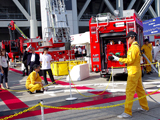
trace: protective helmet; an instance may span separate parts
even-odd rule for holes
[[[127,34],[126,38],[133,37],[137,37],[137,33],[136,33],[132,31],[131,31]]]
[[[149,42],[149,39],[145,39],[144,42]]]

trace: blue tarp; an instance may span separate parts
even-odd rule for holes
[[[160,17],[156,17],[158,18],[151,19],[143,22],[143,30],[144,36],[156,35],[160,34]]]

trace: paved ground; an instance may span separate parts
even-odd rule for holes
[[[74,82],[74,84],[82,86],[77,86],[79,92],[86,96],[94,95],[101,92],[107,88],[105,87],[109,84],[109,85],[105,93],[106,97],[104,94],[98,97],[91,97],[90,99],[82,96],[73,88],[72,89],[73,96],[78,98],[79,100],[75,107],[79,106],[80,107],[91,107],[106,106],[118,104],[124,102],[125,98],[125,92],[126,82],[127,76],[122,74],[118,75],[115,75],[114,80],[114,85],[111,80],[109,83],[108,78],[100,78],[99,73],[91,73],[89,78],[82,81]],[[46,105],[53,104],[57,106],[63,106],[63,104],[72,104],[74,107],[74,103],[70,102],[66,103],[65,99],[69,97],[69,89],[67,80],[65,75],[60,81],[58,81],[59,85],[51,85],[48,92],[42,93],[32,94],[32,95],[27,92],[12,92],[14,91],[4,93],[4,91],[0,92],[0,119],[2,115],[10,111],[12,113],[13,110],[19,110],[19,108],[23,108],[30,107],[37,104],[40,100],[44,100]],[[67,110],[56,112],[58,111],[53,111],[52,113],[45,114],[45,120],[92,120],[117,120],[117,115],[122,113],[124,109],[124,106],[120,106],[112,108],[97,110]],[[136,110],[139,106],[138,101],[134,102],[133,107],[133,117],[129,120],[160,120],[160,105],[154,102],[151,98],[147,97],[150,109],[150,112],[140,112]],[[10,71],[9,74],[9,85],[11,89],[18,90],[25,90],[25,81],[27,77],[22,77],[22,75],[16,72]],[[160,83],[157,73],[152,73],[154,74],[144,76],[143,81],[144,85],[148,92],[151,92],[159,88],[160,88]],[[34,114],[30,116],[32,117],[20,118],[22,120],[40,120],[42,116]],[[152,95],[153,98],[160,102],[160,93]],[[14,102],[16,98],[20,101]],[[21,68],[15,68],[18,70]],[[55,77],[57,79],[61,77]],[[94,92],[98,90],[100,92]],[[4,96],[8,94],[5,98]]]

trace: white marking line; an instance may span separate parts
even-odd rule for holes
[[[160,87],[160,85],[158,86],[156,87]]]
[[[126,90],[124,89],[106,89],[108,90],[102,89],[97,89],[93,90],[87,89],[89,90],[85,89],[87,90],[78,90],[78,91],[82,93],[83,92],[104,92],[102,91],[111,92],[126,92]],[[45,91],[44,94],[47,94],[52,95],[58,93],[69,93],[70,91],[70,89],[65,89],[67,90],[52,91]],[[158,90],[156,89],[147,89],[147,92],[152,92]],[[74,89],[73,88],[72,92],[76,92],[77,94],[77,90]],[[160,91],[160,90],[158,91],[159,93]]]
[[[108,83],[100,83],[96,84],[87,84],[75,85],[71,85],[71,86],[72,87],[76,86],[77,87],[92,86],[107,86],[108,84]],[[70,86],[69,85],[61,86],[63,85],[58,85],[54,86],[48,86],[48,88],[69,88]],[[146,85],[149,84],[147,85],[154,84],[160,84],[160,82],[143,82],[144,85]],[[114,87],[117,87],[117,85],[125,85],[128,83],[126,82],[122,82],[118,83],[114,83]],[[112,86],[112,83],[109,83],[109,85],[110,86]]]
[[[56,96],[53,92],[52,94],[50,93],[47,94],[46,92],[45,94],[41,94],[35,95],[37,97],[45,95]]]
[[[107,86],[108,84],[108,83],[103,83],[101,84],[89,84],[75,85],[71,85],[72,88],[73,87],[79,87],[92,86]],[[68,85],[63,86],[61,85],[58,85],[54,86],[48,86],[48,88],[68,88],[71,86]],[[108,86],[112,86],[112,84],[109,84],[110,85]],[[116,85],[113,86],[118,87]]]

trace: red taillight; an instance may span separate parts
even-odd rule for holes
[[[133,31],[134,31],[134,23],[128,23],[128,32]]]
[[[91,28],[91,33],[94,34],[96,33],[96,27],[94,26],[92,27]]]
[[[93,65],[93,68],[96,68],[96,65]]]
[[[128,23],[128,27],[134,27],[134,23]]]

